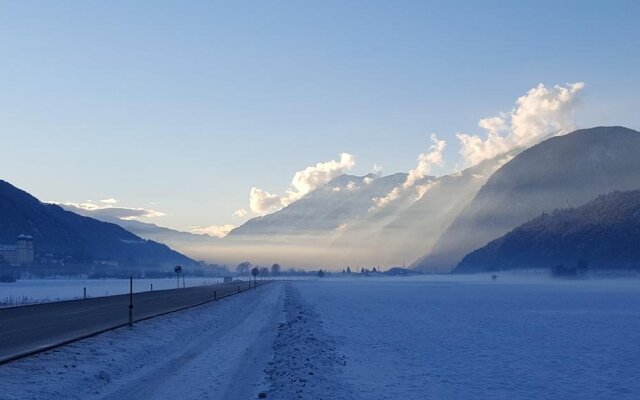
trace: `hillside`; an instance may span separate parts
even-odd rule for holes
[[[57,259],[67,258],[69,262],[82,263],[90,263],[94,261],[116,261],[121,265],[131,266],[160,267],[174,265],[178,263],[186,265],[196,264],[194,261],[162,244],[143,239],[114,224],[103,222],[67,211],[57,205],[41,203],[38,199],[0,179],[0,243],[7,244],[15,243],[17,234],[27,234],[33,236],[36,256],[50,253]]]
[[[252,235],[307,235],[312,236],[336,234],[343,224],[365,217],[372,204],[372,199],[376,197],[382,197],[406,179],[406,174],[400,173],[380,178],[374,175],[361,176],[343,175],[337,177],[324,186],[308,194],[303,198],[280,210],[275,213],[251,219],[241,226],[231,231],[227,238]]]
[[[468,273],[497,270],[538,267],[549,267],[560,264],[573,265],[580,259],[586,260],[591,268],[604,269],[625,268],[640,269],[640,190],[624,192],[615,192],[601,196],[580,207],[557,210],[550,214],[543,214],[464,257],[455,270],[456,273]]]
[[[200,259],[206,258],[211,256],[207,250],[213,246],[218,245],[221,239],[204,234],[197,234],[175,230],[150,223],[129,219],[121,219],[108,212],[108,209],[88,209],[82,208],[69,204],[59,204],[63,209],[104,222],[115,224],[136,235],[142,238],[165,244],[182,253]]]
[[[640,185],[640,134],[636,131],[622,127],[598,127],[551,138],[522,152],[495,172],[474,198],[456,218],[440,238],[430,254],[414,263],[413,267],[423,269],[452,270],[467,253],[483,246],[519,225],[543,212],[549,212],[568,205],[579,206],[601,194],[617,190],[636,190]]]
[[[332,249],[341,250],[344,254],[344,262],[356,258],[370,265],[402,265],[404,261],[410,262],[421,256],[433,246],[442,233],[465,205],[469,202],[495,170],[508,160],[509,155],[485,161],[484,162],[456,173],[435,178],[430,178],[429,188],[420,199],[401,198],[390,206],[378,212],[369,214],[349,228],[334,242]]]
[[[318,268],[322,267],[343,265],[342,253],[331,244],[353,224],[368,217],[370,208],[374,205],[373,198],[382,198],[405,181],[407,174],[399,173],[382,177],[371,174],[364,176],[340,175],[325,185],[307,194],[303,198],[272,214],[252,219],[232,231],[215,247],[217,256],[226,261],[239,252],[247,259],[263,264],[276,262],[285,264]],[[357,263],[362,260],[354,256],[347,263]],[[398,201],[387,209],[392,210],[402,203]]]

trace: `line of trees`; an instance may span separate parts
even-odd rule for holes
[[[262,267],[256,266],[259,271],[258,276],[273,276],[275,277],[281,275],[282,267],[276,263],[271,266],[271,268],[267,267]],[[250,272],[255,267],[250,261],[246,261],[237,265],[236,269],[236,273],[241,276],[248,276]]]

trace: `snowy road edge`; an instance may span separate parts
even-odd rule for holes
[[[124,323],[94,331],[45,345],[39,346],[31,350],[19,352],[11,355],[0,358],[0,366],[14,361],[73,343],[82,340],[97,336],[101,334],[128,326],[128,323]],[[232,292],[226,295],[187,306],[136,319],[135,317],[133,322],[139,322],[181,311],[224,299],[227,297],[243,293],[254,288],[252,287],[238,292]],[[271,282],[267,281],[258,285],[258,287]],[[42,304],[33,304],[28,307],[36,307]],[[81,300],[64,300],[67,301],[83,301]]]

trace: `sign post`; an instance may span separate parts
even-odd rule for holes
[[[257,286],[257,277],[259,273],[259,269],[256,267],[254,267],[251,271],[252,276],[253,274],[254,280],[254,288],[258,287]]]
[[[177,276],[177,288],[180,288],[180,275],[182,272],[182,267],[179,265],[177,265],[174,269],[175,272]]]

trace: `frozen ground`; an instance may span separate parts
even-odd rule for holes
[[[271,346],[282,312],[283,287],[279,284],[271,284],[213,303],[138,323],[132,328],[123,328],[11,363],[0,366],[0,400],[45,399],[186,399],[256,399],[264,378],[263,370],[271,356]]]
[[[495,283],[487,277],[349,278],[276,283],[211,304],[143,322],[130,329],[121,329],[0,367],[0,399],[252,399],[264,390],[270,399],[640,399],[640,297],[640,280],[552,281],[543,277],[501,275]]]
[[[129,279],[26,279],[11,283],[0,283],[0,306],[7,306],[81,298],[84,296],[83,288],[87,288],[87,297],[97,297],[129,293]],[[177,279],[134,279],[133,284],[134,292],[150,291],[152,284],[154,290],[172,289],[177,287]],[[185,278],[185,286],[190,287],[222,282],[222,278]],[[180,288],[183,284],[182,278],[180,279]]]
[[[307,350],[295,358],[312,359],[318,351],[331,367],[326,369],[349,398],[374,399],[640,399],[640,280],[582,281],[576,282],[535,279],[513,276],[493,282],[485,276],[387,280],[348,279],[296,283],[295,288],[301,301],[299,309],[313,334],[330,343],[323,349],[302,347]],[[326,356],[327,348],[335,346],[330,356]],[[306,398],[318,398],[312,390]],[[327,383],[326,390],[331,393],[332,385]],[[294,343],[305,342],[299,338]]]

